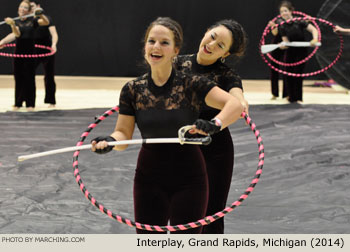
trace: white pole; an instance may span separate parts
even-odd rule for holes
[[[198,139],[198,141],[192,141],[184,139],[174,138],[155,138],[153,139],[142,139],[128,140],[118,141],[108,142],[108,146],[123,145],[137,144],[148,143],[169,143],[191,144],[195,144],[199,145],[204,143]],[[90,144],[85,144],[87,145],[76,146],[63,148],[54,150],[37,153],[34,154],[24,155],[18,157],[18,161],[22,161],[34,158],[46,156],[56,154],[67,152],[72,152],[80,150],[89,149],[90,149],[92,145]]]
[[[33,14],[27,14],[29,15],[14,17],[16,18],[12,18],[13,20],[17,20],[23,18],[32,17],[35,15]],[[4,24],[7,22],[3,21],[1,23],[0,21],[0,25]]]

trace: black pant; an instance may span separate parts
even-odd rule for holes
[[[303,82],[303,78],[301,77],[297,77],[287,76],[287,85],[288,93],[289,99],[288,97],[289,102],[294,103],[292,102],[302,101],[303,99],[303,94],[302,90]],[[291,71],[292,71],[295,73],[302,73],[304,68],[304,64],[301,65],[293,67]]]
[[[231,135],[228,128],[212,136],[212,142],[207,146],[202,146],[200,147],[206,162],[206,166],[208,175],[209,187],[209,198],[206,216],[212,215],[224,209],[226,205],[231,183],[234,164],[234,149]],[[224,234],[224,218],[220,218],[214,222],[203,227],[203,234]]]
[[[43,65],[44,73],[45,92],[45,96],[44,103],[55,104],[56,104],[55,94],[56,90],[56,84],[54,79],[55,71],[55,55],[51,55],[53,56],[37,58],[36,61],[35,66],[35,70],[41,64]],[[40,53],[45,53],[42,51],[40,51]]]
[[[271,90],[273,96],[278,97],[279,95],[279,81],[280,73],[272,69],[270,70]],[[271,54],[272,57],[279,61],[284,62],[285,52],[282,50],[278,49],[272,53]],[[287,95],[286,80],[286,76],[284,75],[282,75],[283,85],[282,97],[284,98],[285,97],[289,95]],[[273,66],[278,69],[280,69],[284,70],[284,67],[272,61],[271,64]]]
[[[35,81],[35,63],[33,59],[29,59],[15,58],[13,64],[14,69],[15,89],[15,107],[22,107],[24,101],[26,103],[26,107],[35,107],[36,92]]]
[[[291,103],[304,100],[303,99],[303,77],[299,77],[287,76],[286,78],[288,94],[289,98],[288,98]],[[291,47],[287,49],[286,57],[286,61],[289,62],[297,62],[303,59],[307,56],[307,49],[305,48],[295,48]],[[294,66],[285,68],[287,72],[297,73],[298,74],[302,74],[304,70],[305,66],[305,63]]]

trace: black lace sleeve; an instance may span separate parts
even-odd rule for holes
[[[223,74],[219,83],[222,83],[222,85],[221,85],[224,90],[228,92],[233,88],[239,88],[243,90],[243,86],[242,83],[241,78],[233,69],[229,68],[226,72],[227,73]]]
[[[216,83],[203,76],[197,75],[192,75],[191,80],[192,89],[194,92],[194,96],[196,96],[198,100],[197,102],[194,102],[199,104],[201,108],[205,105],[205,98],[211,89],[218,85],[216,85]]]
[[[119,104],[119,114],[130,115],[135,115],[135,101],[133,93],[133,81],[126,83],[123,87],[120,93]]]
[[[185,74],[201,75],[216,83],[218,87],[228,92],[233,88],[239,88],[243,90],[242,82],[240,77],[234,69],[225,64],[218,61],[211,65],[206,66],[198,64],[196,60],[196,54],[189,55],[181,55],[176,58],[175,63],[175,67],[180,71]]]

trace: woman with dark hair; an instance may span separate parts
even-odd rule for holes
[[[226,58],[231,55],[238,57],[243,57],[247,43],[247,36],[242,26],[234,20],[222,20],[209,27],[207,31],[202,39],[197,53],[190,55],[182,55],[177,57],[176,64],[177,69],[187,74],[194,74],[204,76],[210,80],[215,82],[219,87],[229,93],[240,101],[246,113],[248,113],[248,104],[243,95],[242,81],[236,71],[224,63]],[[212,215],[225,208],[230,187],[234,163],[234,148],[231,135],[229,129],[226,128],[213,136],[211,145],[200,147],[206,162],[209,184],[209,200],[206,215]],[[224,219],[222,218],[203,228],[203,233],[224,233]],[[209,120],[215,116],[219,111],[215,108],[205,106],[201,112],[200,118]]]
[[[49,23],[47,17],[43,14],[42,9],[37,9],[35,14],[39,18],[25,17],[31,13],[31,6],[29,0],[23,0],[18,7],[18,14],[21,18],[15,21],[11,18],[5,18],[6,23],[11,27],[12,33],[0,41],[0,49],[7,43],[11,42],[15,37],[16,43],[15,54],[34,54],[34,35],[35,29],[39,26],[48,25]],[[18,110],[23,104],[24,101],[28,111],[33,111],[35,106],[36,91],[35,82],[35,62],[33,58],[14,58],[13,69],[14,67],[15,87],[15,103],[13,107],[14,110]]]
[[[92,151],[99,153],[106,153],[112,150],[107,141],[117,141],[131,139],[133,134],[136,122],[143,138],[177,137],[178,129],[185,125],[193,125],[191,133],[214,134],[239,119],[241,113],[243,109],[239,101],[216,86],[214,82],[210,81],[203,76],[187,75],[175,70],[172,64],[182,45],[182,29],[178,23],[169,18],[159,18],[150,24],[145,34],[144,57],[150,68],[149,72],[125,84],[121,92],[120,97],[118,118],[114,132],[109,136],[95,138],[92,142]],[[135,221],[142,223],[154,225],[174,225],[188,223],[205,217],[208,197],[208,182],[204,159],[198,146],[194,145],[164,144],[143,144],[139,153],[134,181],[134,203]],[[204,104],[221,109],[211,120],[198,120],[199,113]],[[195,228],[175,233],[200,233],[203,228]],[[114,150],[124,150],[128,146],[115,146]],[[152,233],[152,232],[137,229],[137,233]]]
[[[318,41],[318,32],[316,28],[311,24],[307,21],[303,20],[299,21],[288,22],[284,23],[280,28],[281,35],[284,42],[297,41],[304,41],[306,40],[304,32],[307,31],[312,34],[312,39],[310,42],[313,47]],[[298,102],[303,100],[302,96],[302,92],[303,78],[301,77],[286,76],[287,91],[288,97],[288,102],[293,103]],[[287,63],[297,62],[307,57],[308,53],[307,47],[282,47],[282,49],[287,49],[285,58]],[[293,19],[293,14],[294,8],[289,1],[282,1],[279,7],[279,10],[282,18],[286,21]],[[294,66],[286,67],[286,71],[299,74],[302,74],[305,67],[305,63]]]

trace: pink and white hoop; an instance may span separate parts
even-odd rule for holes
[[[51,47],[42,45],[35,44],[35,48],[45,49],[49,51],[48,53],[36,54],[20,54],[8,53],[0,52],[0,56],[15,58],[36,58],[52,56],[55,52]],[[12,43],[13,44],[7,44],[3,46],[5,47],[14,47],[17,45]]]
[[[343,39],[342,35],[338,34],[337,34],[339,38],[340,44],[339,50],[337,55],[333,61],[327,66],[322,69],[313,72],[300,74],[298,73],[293,73],[282,70],[277,68],[270,63],[262,53],[260,53],[261,56],[265,63],[272,69],[276,71],[285,75],[296,77],[307,77],[316,75],[324,72],[330,68],[338,61],[342,54],[343,50]],[[335,26],[332,23],[326,20],[319,18],[312,17],[306,16],[308,17],[300,17],[291,19],[289,22],[295,21],[306,20],[318,20],[318,21],[326,24],[332,27],[332,30]],[[261,40],[264,44],[264,37],[267,35],[263,36]],[[282,25],[285,23],[283,21],[282,23],[277,25]],[[306,61],[303,60],[303,63],[307,62]],[[261,43],[260,46],[262,45]]]
[[[85,197],[97,208],[103,213],[107,215],[111,218],[119,222],[138,229],[158,232],[175,231],[187,230],[188,229],[197,228],[201,226],[207,225],[223,217],[228,213],[232,211],[242,203],[250,194],[254,189],[256,185],[259,181],[264,163],[264,145],[260,133],[255,124],[247,114],[243,112],[242,115],[253,132],[256,138],[258,145],[258,164],[257,169],[251,182],[243,194],[234,202],[229,206],[226,207],[222,210],[212,215],[196,221],[184,224],[163,226],[145,224],[139,223],[121,216],[112,212],[111,210],[107,209],[104,205],[97,201],[87,189],[84,184],[78,167],[78,159],[80,151],[76,151],[73,156],[73,167],[75,179]],[[96,119],[81,135],[79,140],[75,146],[81,146],[88,135],[98,124],[112,114],[119,111],[119,107],[116,106],[107,111]]]
[[[277,64],[279,65],[286,66],[296,66],[304,63],[310,59],[312,58],[319,48],[320,47],[315,47],[311,54],[309,55],[305,58],[304,59],[297,62],[288,63],[279,61],[272,57],[272,55],[268,53],[269,54],[266,54],[269,58],[271,60]],[[264,30],[262,37],[260,41],[259,48],[261,48],[261,46],[265,44],[265,38],[268,34],[270,32],[269,25],[267,25]],[[321,42],[321,31],[316,21],[315,20],[311,20],[312,24],[313,23],[317,30],[319,35],[318,41]],[[293,11],[293,14],[299,15],[301,16],[308,17],[310,16],[302,12],[297,11]],[[279,15],[272,19],[273,22],[277,19],[281,17],[281,15]],[[285,21],[280,24],[279,25],[283,24],[286,22]]]

